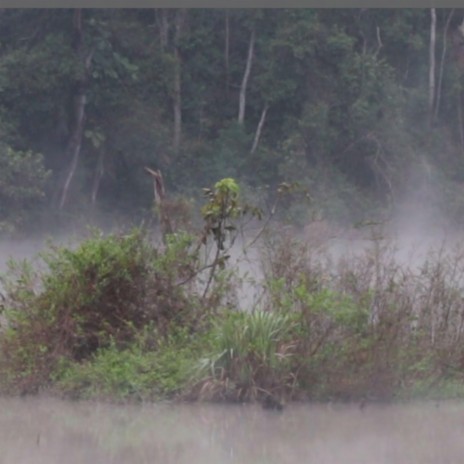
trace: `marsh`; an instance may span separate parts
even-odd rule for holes
[[[358,404],[291,404],[283,412],[267,411],[252,405],[177,404],[115,405],[90,402],[70,402],[46,398],[23,398],[19,399],[0,399],[0,464],[69,464],[80,463],[119,464],[127,463],[204,464],[231,463],[250,464],[267,463],[370,464],[461,463],[464,450],[462,427],[464,420],[464,403],[451,401],[386,404],[369,404],[361,410]]]

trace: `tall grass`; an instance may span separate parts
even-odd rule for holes
[[[213,397],[218,394],[230,399],[240,401],[260,398],[272,395],[281,394],[292,387],[292,356],[295,350],[297,321],[292,315],[261,311],[248,312],[237,312],[225,315],[222,319],[216,322],[213,330],[215,351],[207,358],[203,360],[203,368],[211,373],[203,386],[202,395]]]

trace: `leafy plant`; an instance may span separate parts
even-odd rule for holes
[[[8,329],[0,340],[1,349],[7,370],[12,371],[13,383],[20,389],[36,388],[48,379],[58,360],[64,358],[79,362],[87,359],[99,350],[107,348],[113,343],[120,349],[130,343],[147,324],[156,323],[162,334],[171,320],[177,325],[181,312],[191,308],[187,303],[187,298],[175,281],[184,265],[177,253],[171,260],[172,265],[178,264],[178,272],[173,272],[166,260],[156,265],[159,252],[149,244],[141,231],[135,230],[129,234],[105,236],[98,234],[80,244],[76,249],[54,248],[43,256],[46,270],[33,272],[27,265],[17,268],[6,280],[4,310]]]
[[[159,339],[157,346],[145,345],[144,336],[148,335],[148,327],[145,334],[125,348],[121,349],[114,343],[97,351],[92,357],[81,363],[74,363],[64,359],[59,364],[54,374],[54,382],[56,390],[66,396],[97,399],[124,400],[152,400],[175,396],[181,392],[191,380],[194,373],[192,369],[201,346],[199,342],[192,342],[191,337],[181,331],[172,334],[166,339]]]
[[[279,314],[271,312],[255,311],[251,313],[232,313],[225,316],[215,326],[214,332],[215,348],[216,352],[202,362],[202,366],[211,372],[211,381],[219,387],[215,395],[224,395],[237,400],[243,400],[260,398],[276,394],[280,395],[293,387],[294,379],[291,374],[292,356],[295,351],[296,342],[294,338],[297,320],[290,315]]]
[[[33,209],[43,202],[45,195],[45,186],[50,173],[44,168],[44,159],[42,155],[28,151],[18,151],[7,145],[0,144],[0,232],[3,231],[11,232],[20,226],[29,225],[38,218]]]

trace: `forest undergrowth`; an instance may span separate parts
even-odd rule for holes
[[[8,271],[3,275],[0,336],[0,389],[3,394],[31,394],[46,392],[71,398],[89,398],[119,401],[172,399],[222,401],[261,401],[265,406],[278,407],[290,400],[386,400],[423,397],[456,397],[464,395],[464,245],[432,248],[415,261],[400,258],[397,244],[380,236],[380,226],[372,226],[356,252],[351,241],[343,252],[332,244],[339,238],[318,222],[296,235],[290,227],[266,223],[253,240],[238,242],[239,224],[246,216],[259,220],[260,212],[241,201],[239,188],[233,179],[224,179],[205,191],[206,202],[201,211],[204,226],[197,232],[176,231],[165,235],[163,243],[154,243],[147,229],[105,234],[97,230],[75,247],[51,246],[34,261],[10,261]]]

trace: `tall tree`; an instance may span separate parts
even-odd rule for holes
[[[240,88],[239,105],[238,122],[241,126],[244,122],[246,106],[246,98],[247,88],[252,66],[254,54],[255,34],[255,27],[253,26],[250,36],[246,65],[243,76]]]
[[[225,75],[226,75],[225,81],[225,85],[226,95],[228,96],[229,91],[230,65],[230,61],[229,63],[230,57],[230,14],[228,8],[225,11],[225,29],[224,52]]]
[[[433,121],[436,86],[435,82],[436,68],[435,52],[436,44],[436,9],[431,7],[430,11],[431,15],[430,34],[429,59],[430,60],[429,65],[429,124],[431,125]]]
[[[182,37],[185,22],[187,14],[187,9],[177,9],[175,17],[175,22],[174,26],[175,30],[173,46],[174,62],[173,102],[174,124],[173,146],[174,152],[178,152],[181,144],[182,126],[182,62],[180,48],[180,41]]]
[[[74,10],[73,20],[74,36],[74,48],[77,62],[81,65],[81,70],[75,84],[75,91],[73,99],[73,125],[66,151],[66,157],[70,159],[70,164],[62,188],[59,203],[59,210],[65,207],[68,197],[70,185],[75,174],[81,150],[82,140],[85,118],[85,108],[87,101],[87,96],[89,76],[94,49],[87,50],[84,45],[83,18],[83,10],[79,8]]]

